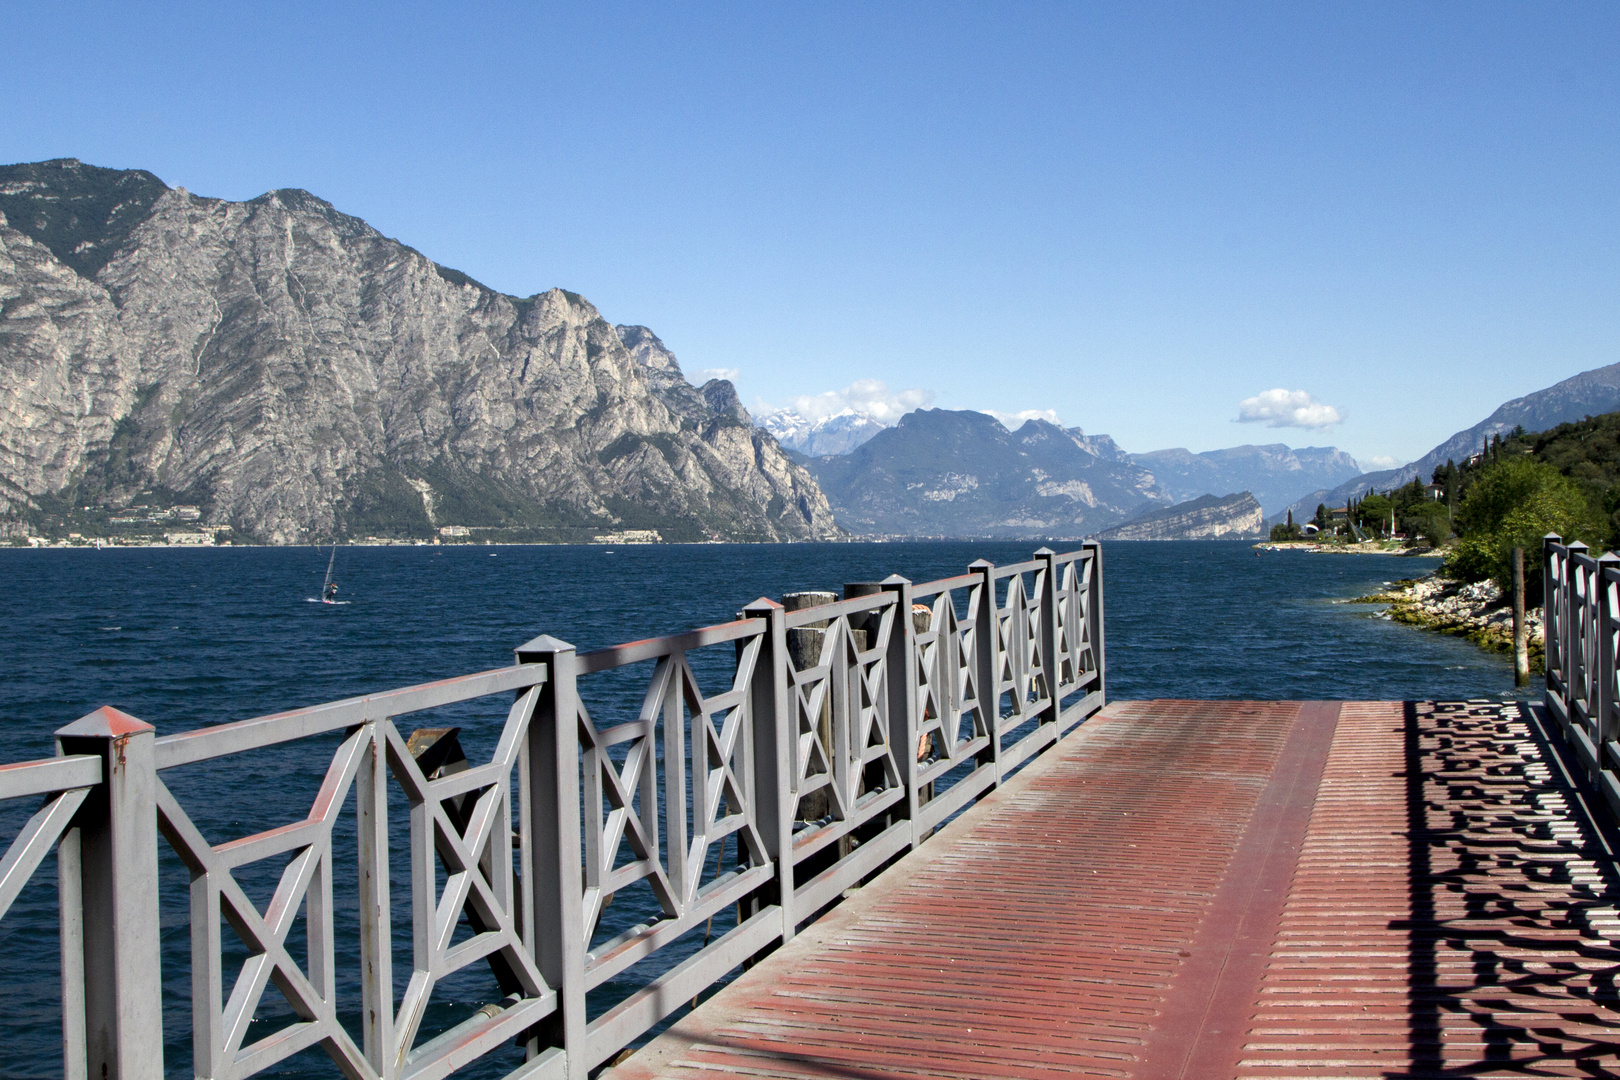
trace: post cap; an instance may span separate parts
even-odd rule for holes
[[[575,646],[550,635],[540,635],[514,650],[519,662],[529,662],[530,657],[538,658],[545,655],[563,652],[575,651]]]
[[[883,585],[902,585],[912,583],[910,579],[898,574],[891,574],[879,583]]]
[[[993,569],[995,564],[985,559],[981,558],[976,560],[969,564],[968,569],[972,570],[976,569],[991,568]]]
[[[744,607],[743,612],[778,610],[783,608],[783,605],[767,597],[761,596]]]
[[[1056,556],[1056,552],[1048,546],[1043,546],[1032,553],[1036,557]]]
[[[155,727],[111,706],[104,706],[54,732],[58,738],[116,738],[155,731]]]

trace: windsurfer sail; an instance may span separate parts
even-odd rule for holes
[[[336,597],[338,590],[338,585],[334,577],[336,544],[334,543],[325,576],[320,598],[322,603],[336,603]]]

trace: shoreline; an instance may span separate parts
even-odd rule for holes
[[[1439,557],[1439,551],[1431,547],[1406,548],[1401,540],[1372,540],[1355,543],[1327,543],[1311,541],[1271,541],[1267,540],[1252,545],[1256,550],[1275,551],[1303,551],[1308,553],[1358,555],[1383,555],[1401,557]]]
[[[1490,580],[1467,584],[1442,577],[1435,571],[1417,578],[1400,580],[1384,591],[1343,601],[1352,604],[1388,604],[1384,617],[1422,630],[1465,638],[1487,652],[1512,654],[1512,607],[1496,584]],[[1544,632],[1542,607],[1526,610],[1529,663],[1532,674],[1544,673]]]

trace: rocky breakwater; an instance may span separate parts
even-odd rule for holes
[[[1383,591],[1354,599],[1354,603],[1389,604],[1387,615],[1392,620],[1424,629],[1464,637],[1489,651],[1512,653],[1512,613],[1510,600],[1494,582],[1463,583],[1432,573],[1419,578],[1398,581]],[[1543,670],[1544,641],[1542,608],[1533,608],[1526,611],[1531,670],[1536,673]]]
[[[302,190],[278,190],[243,203],[193,195],[151,176],[63,161],[0,167],[0,536],[87,530],[81,518],[184,505],[198,507],[200,527],[231,527],[234,536],[278,544],[336,537],[431,537],[447,529],[485,541],[588,540],[601,531],[656,529],[666,540],[830,540],[843,535],[816,481],[752,421],[724,379],[693,387],[658,339],[643,327],[611,325],[585,298],[558,288],[524,298],[503,294],[432,260]]]

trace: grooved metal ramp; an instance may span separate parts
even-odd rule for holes
[[[1387,1077],[1605,1075],[1620,1067],[1619,876],[1604,827],[1594,824],[1538,717],[1521,707],[1487,703],[1287,703],[1160,701],[1113,704],[947,829],[611,1072],[613,1080],[710,1076],[875,1080],[890,1077]]]

